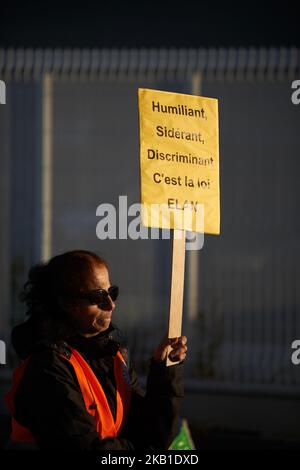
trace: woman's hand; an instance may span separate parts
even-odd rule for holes
[[[187,351],[187,340],[186,336],[181,336],[176,338],[169,338],[165,337],[158,346],[153,353],[153,357],[155,361],[160,362],[164,361],[166,358],[169,346],[173,349],[169,354],[168,358],[173,362],[180,362],[185,360]]]

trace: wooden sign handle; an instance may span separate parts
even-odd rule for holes
[[[173,244],[172,267],[171,289],[170,310],[169,315],[168,338],[172,338],[181,336],[182,320],[183,295],[184,289],[185,252],[185,230],[181,230],[175,229],[173,232]],[[179,362],[171,362],[168,357],[165,365],[169,366],[177,364]],[[170,352],[172,347],[168,347],[168,355]]]

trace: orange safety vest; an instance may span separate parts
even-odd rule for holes
[[[71,348],[72,353],[70,357],[61,356],[72,364],[81,390],[87,412],[94,418],[97,431],[101,439],[115,437],[119,436],[127,420],[130,408],[131,396],[131,385],[127,367],[122,355],[119,350],[114,358],[114,372],[116,387],[116,421],[113,417],[105,394],[101,385],[90,366],[76,349]],[[12,388],[6,395],[6,402],[12,415],[12,428],[11,439],[15,442],[30,443],[34,443],[35,441],[29,429],[19,424],[14,417],[15,412],[14,399],[17,389],[23,377],[30,358],[27,358],[20,366],[16,368],[13,374]]]

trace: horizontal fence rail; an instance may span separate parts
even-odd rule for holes
[[[124,76],[130,77],[143,76],[161,76],[166,77],[187,76],[196,71],[201,72],[206,79],[215,79],[228,81],[235,80],[279,80],[294,76],[300,71],[300,49],[295,47],[289,48],[214,48],[186,49],[182,48],[140,49],[30,49],[16,48],[0,49],[0,75],[6,78],[13,78],[19,80],[38,79],[46,72],[52,73],[61,78],[73,77],[78,78],[83,76],[93,78],[101,76],[108,76],[112,79]]]

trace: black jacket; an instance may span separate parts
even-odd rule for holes
[[[77,337],[67,342],[34,338],[32,324],[30,320],[12,330],[12,343],[18,355],[23,359],[30,356],[26,372],[15,396],[15,417],[19,423],[30,429],[36,441],[38,448],[44,449],[95,450],[163,450],[168,448],[176,434],[180,403],[183,396],[183,363],[169,367],[162,363],[158,363],[151,359],[147,381],[146,394],[141,388],[132,365],[128,363],[132,386],[132,401],[128,421],[120,437],[101,440],[95,428],[93,418],[87,413],[79,385],[72,365],[61,357],[61,353],[68,356],[70,352],[70,345],[78,350],[89,364],[103,387],[114,418],[116,414],[116,393],[113,368],[113,357],[119,349],[126,355],[126,346],[120,330],[113,325],[106,331],[92,338]]]

